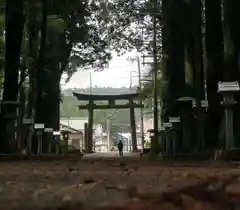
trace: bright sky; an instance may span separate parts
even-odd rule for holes
[[[88,70],[82,71],[84,70],[80,70],[76,73],[73,76],[69,82],[63,86],[64,89],[69,88],[86,88],[90,86],[90,73],[92,77],[92,87],[96,86],[103,87],[130,87],[131,82],[133,86],[138,84],[138,68],[137,61],[132,62],[128,60],[129,57],[133,58],[137,56],[136,50],[126,54],[120,57],[115,54],[114,54],[113,58],[110,62],[108,68],[107,68],[100,72],[95,72]]]

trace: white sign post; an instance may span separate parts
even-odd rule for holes
[[[34,124],[34,128],[37,129],[44,129],[45,127],[45,125],[43,124]]]
[[[24,118],[23,120],[23,124],[27,124],[25,125],[29,124],[27,125],[32,124],[34,123],[34,120],[30,118]]]
[[[51,128],[46,128],[45,127],[44,132],[49,133],[53,132],[53,129]]]
[[[59,131],[53,131],[53,135],[56,136],[60,136],[61,134],[61,132]]]
[[[169,117],[169,122],[172,123],[180,123],[180,117]]]
[[[235,82],[219,82],[218,85],[218,92],[235,92],[240,90],[240,89],[239,85],[237,81],[233,81]]]
[[[167,122],[163,123],[163,126],[167,129],[168,128],[172,128],[172,123],[170,122]]]
[[[206,100],[201,100],[201,107],[204,108],[208,108],[208,101]],[[192,102],[192,108],[195,108],[196,106],[196,102],[194,99]]]

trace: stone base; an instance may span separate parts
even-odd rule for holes
[[[236,148],[228,151],[220,150],[211,150],[200,152],[190,152],[184,153],[166,154],[159,154],[158,157],[163,160],[178,160],[182,161],[182,160],[186,161],[197,160],[205,161],[204,160],[223,161],[240,161],[240,149]]]
[[[214,156],[215,160],[219,160],[232,161],[240,161],[240,148],[235,148],[227,151],[221,150],[219,150],[215,151],[215,152]]]
[[[61,154],[57,155],[55,154],[51,154],[35,155],[37,154],[29,155],[22,155],[18,154],[8,155],[0,154],[0,162],[15,161],[56,161],[64,159],[75,159],[75,158],[79,160],[79,157],[81,160],[82,156],[79,152],[79,154]]]
[[[143,150],[143,154],[149,154],[150,152],[150,148],[146,148]]]
[[[212,152],[189,152],[187,153],[183,153],[167,154],[159,154],[159,157],[163,160],[176,160],[183,161],[200,160],[198,161],[210,160],[212,155],[211,156]]]

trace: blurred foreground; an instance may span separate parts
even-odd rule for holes
[[[1,210],[10,209],[65,209],[78,210],[82,209],[127,210],[152,210],[156,209],[173,210],[213,210],[211,209],[221,210],[236,209],[240,207],[240,181],[238,178],[239,170],[238,163],[210,162],[162,162],[157,160],[153,161],[145,157],[140,157],[139,154],[127,154],[122,158],[118,157],[116,153],[112,152],[107,154],[103,153],[101,155],[97,154],[87,155],[82,158],[73,158],[51,161],[22,161],[0,162],[0,202]]]

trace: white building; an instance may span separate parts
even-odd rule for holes
[[[93,150],[94,148],[96,152],[104,152],[108,151],[108,142],[106,137],[106,133],[104,136],[103,128],[101,124],[94,124],[93,127]],[[81,131],[84,135],[84,124],[87,123],[88,123],[88,118],[78,117],[61,117],[60,120],[60,124],[64,126],[70,127],[76,130]]]

